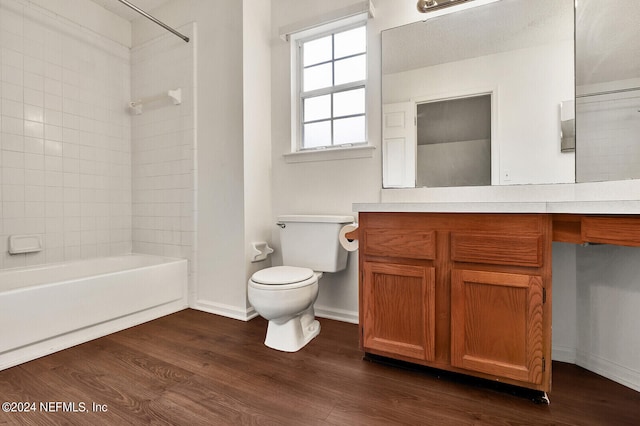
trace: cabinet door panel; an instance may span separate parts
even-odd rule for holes
[[[364,262],[363,267],[364,274],[363,289],[363,346],[367,349],[378,350],[427,361],[433,360],[435,351],[435,269],[431,267],[391,264],[370,262]]]
[[[543,284],[541,276],[455,269],[452,272],[452,283],[451,362],[453,366],[540,385],[543,378]]]

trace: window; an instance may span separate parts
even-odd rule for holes
[[[359,144],[366,144],[366,73],[367,69],[366,48],[366,22],[360,22],[349,26],[322,32],[308,37],[295,40],[297,69],[298,73],[295,90],[296,126],[295,133],[296,151],[314,150],[328,148],[353,146]]]

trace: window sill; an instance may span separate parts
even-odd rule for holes
[[[361,145],[358,146],[313,150],[294,152],[284,154],[285,162],[290,163],[326,161],[361,158],[371,158],[376,147],[372,145]]]

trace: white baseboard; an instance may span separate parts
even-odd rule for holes
[[[203,300],[198,300],[191,307],[194,309],[243,321],[248,321],[258,316],[258,313],[251,306],[245,309],[230,305]],[[358,324],[358,312],[354,312],[350,311],[331,308],[315,305],[315,313],[317,317],[330,319],[344,322]]]
[[[640,371],[635,370],[618,364],[614,362],[592,354],[581,351],[577,351],[576,355],[576,364],[595,373],[603,376],[623,385],[640,392]]]
[[[359,324],[359,315],[357,311],[350,311],[338,309],[315,305],[314,307],[315,313],[317,317],[325,318],[354,324]]]
[[[558,345],[552,345],[552,360],[574,364],[576,363],[576,349],[572,347],[566,347]]]
[[[59,351],[147,322],[182,310],[188,308],[183,299],[154,307],[138,312],[74,331],[21,347],[0,354],[0,371]]]
[[[210,313],[226,317],[243,321],[248,321],[258,316],[257,312],[251,307],[243,309],[235,306],[202,300],[197,300],[192,307],[194,309]]]

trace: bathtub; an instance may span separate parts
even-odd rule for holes
[[[171,313],[187,308],[187,260],[137,254],[99,258],[0,271],[0,370]]]

